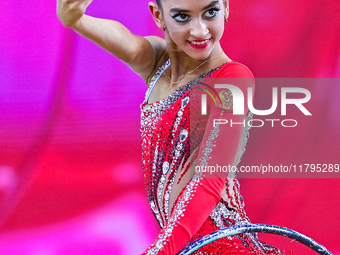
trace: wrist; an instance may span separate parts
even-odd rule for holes
[[[86,15],[84,14],[76,21],[71,23],[66,27],[68,27],[76,31],[81,31],[83,27],[84,21],[85,18],[86,20]]]

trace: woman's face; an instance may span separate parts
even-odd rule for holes
[[[219,41],[223,34],[225,17],[228,17],[228,0],[224,6],[223,0],[162,0],[163,20],[167,32],[175,49],[182,51],[194,59],[205,59],[209,57],[213,50],[219,47]]]

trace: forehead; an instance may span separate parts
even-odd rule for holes
[[[210,5],[215,4],[219,5],[223,5],[223,0],[161,0],[162,4],[162,5],[164,8],[165,9],[177,8],[184,9],[192,11],[201,10]]]

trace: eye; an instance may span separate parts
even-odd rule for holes
[[[178,14],[177,14],[171,17],[177,22],[182,23],[183,23],[189,20],[189,15],[181,13],[180,13]]]
[[[211,18],[212,18],[216,17],[218,13],[220,10],[221,9],[215,8],[207,10],[204,14],[206,17],[210,19]]]

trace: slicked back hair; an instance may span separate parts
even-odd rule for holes
[[[161,0],[156,0],[156,2],[160,10],[162,11],[162,7]],[[227,0],[223,0],[224,5],[225,5],[225,1]]]

